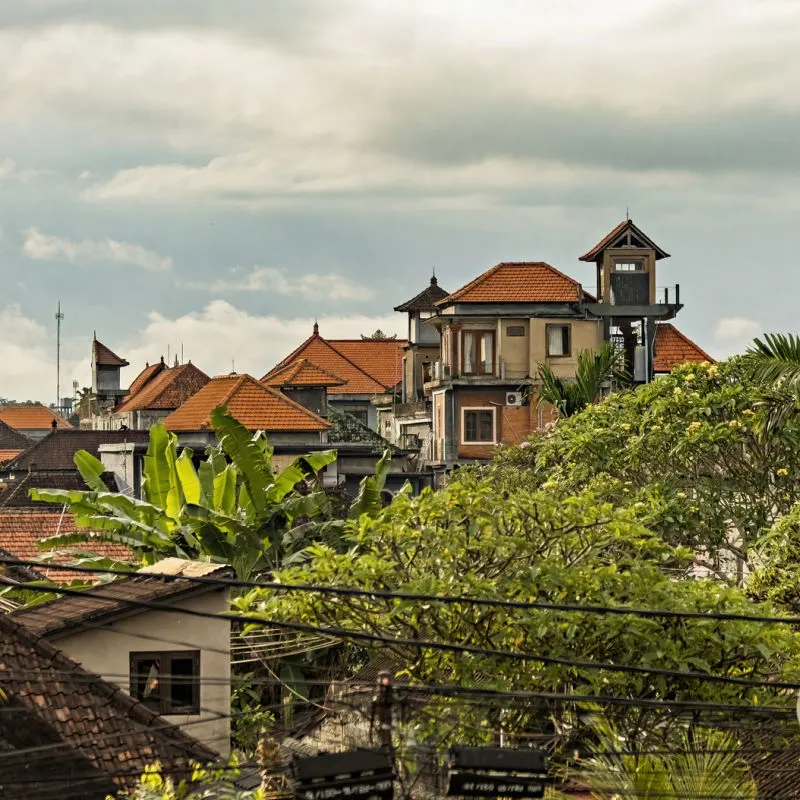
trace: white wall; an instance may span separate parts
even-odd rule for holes
[[[214,620],[169,612],[148,610],[134,616],[107,623],[101,628],[51,638],[52,643],[88,670],[99,674],[129,694],[130,652],[142,651],[200,650],[200,668],[201,672],[200,715],[166,715],[165,719],[185,728],[185,732],[225,756],[230,750],[230,624],[227,620]],[[229,609],[228,590],[218,590],[170,604],[177,608],[184,608],[217,614]]]

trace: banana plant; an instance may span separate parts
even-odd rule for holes
[[[336,452],[331,450],[306,454],[276,473],[272,462],[273,451],[262,431],[253,435],[221,407],[212,412],[211,423],[219,444],[206,449],[205,457],[196,468],[192,449],[186,447],[178,454],[178,438],[159,423],[151,429],[148,449],[144,461],[143,500],[108,491],[102,480],[103,463],[84,450],[77,453],[74,460],[89,490],[75,491],[31,489],[30,496],[35,500],[66,506],[83,530],[47,539],[47,549],[90,545],[99,542],[113,542],[129,548],[134,562],[149,564],[168,556],[224,562],[232,566],[240,578],[247,579],[278,567],[294,554],[288,550],[298,538],[286,535],[299,520],[324,522],[330,513],[330,505],[317,478],[319,472],[336,459]],[[298,491],[308,481],[315,487],[309,493]],[[91,560],[93,554],[84,554],[81,564]]]

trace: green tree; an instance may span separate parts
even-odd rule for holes
[[[792,508],[800,488],[800,422],[796,416],[766,436],[762,428],[763,386],[753,379],[750,367],[739,358],[719,364],[686,364],[647,385],[609,397],[560,422],[554,430],[537,434],[522,446],[501,450],[490,475],[498,485],[525,486],[566,498],[588,489],[616,506],[630,509],[642,523],[670,543],[692,547],[697,562],[722,578],[740,578],[757,563],[764,534]]]
[[[494,481],[466,471],[439,492],[424,491],[418,498],[398,498],[375,518],[362,517],[350,525],[346,554],[315,544],[308,563],[278,572],[280,582],[564,604],[643,607],[700,612],[769,613],[770,607],[753,604],[740,589],[712,580],[673,580],[671,570],[681,570],[691,555],[686,549],[670,546],[641,525],[630,510],[617,509],[587,491],[565,500],[546,491],[500,488]],[[402,639],[428,639],[572,660],[765,679],[798,674],[798,639],[784,626],[705,619],[678,619],[563,612],[365,597],[335,601],[307,592],[285,594],[256,589],[235,601],[240,610],[274,620],[291,620]],[[492,689],[655,700],[790,706],[791,699],[770,688],[729,685],[690,678],[595,669],[582,665],[512,660],[492,655],[455,653],[393,644],[361,645],[390,654],[412,682]],[[537,733],[551,738],[559,748],[573,745],[587,736],[582,720],[591,707],[544,699],[501,701],[491,714],[486,707],[451,699],[429,700],[427,722],[416,721],[422,738],[450,723],[464,742],[490,740],[500,726],[487,723],[503,709],[503,726],[509,742],[517,735]],[[666,709],[609,705],[604,712],[625,736],[664,740],[685,723]]]
[[[567,379],[556,376],[551,367],[544,364],[538,365],[538,376],[541,382],[538,395],[539,402],[547,403],[556,408],[561,416],[568,417],[580,411],[593,402],[599,397],[604,383],[612,379],[625,381],[625,376],[622,371],[624,360],[624,351],[608,342],[603,342],[597,352],[587,349],[578,353],[575,379]]]
[[[260,788],[253,790],[243,790],[236,787],[235,780],[239,774],[234,762],[234,767],[215,769],[196,766],[190,780],[176,780],[172,777],[163,775],[159,764],[155,764],[145,770],[137,786],[130,790],[122,790],[115,796],[117,800],[264,800],[264,795]],[[108,796],[107,800],[115,800]]]
[[[275,472],[272,461],[273,451],[263,433],[251,434],[221,407],[212,412],[212,423],[219,445],[208,448],[198,468],[194,464],[194,451],[185,447],[178,455],[178,439],[160,424],[152,427],[144,468],[143,501],[107,489],[101,478],[104,465],[85,450],[77,453],[74,460],[90,490],[78,491],[31,489],[32,499],[66,506],[85,531],[57,536],[46,541],[50,549],[88,545],[101,541],[121,543],[130,549],[139,563],[151,564],[167,556],[217,561],[231,565],[243,580],[272,569],[298,553],[308,541],[309,526],[298,522],[316,520],[332,522],[323,532],[335,528],[330,502],[317,479],[318,472],[337,458],[334,450],[299,456],[288,468]],[[99,564],[105,562],[94,554],[85,556]],[[299,491],[307,482],[311,485],[310,491]]]
[[[636,754],[637,743],[627,741],[610,726],[601,724],[598,728],[597,754],[580,761],[575,780],[588,788],[595,800],[666,800],[697,797],[709,800],[756,800],[757,788],[746,764],[737,752],[737,742],[733,737],[718,731],[700,729],[690,732],[682,731],[678,739],[679,749],[672,753],[650,754]]]

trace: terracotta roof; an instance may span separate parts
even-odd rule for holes
[[[4,712],[0,721],[0,748],[3,752],[2,786],[3,796],[36,799],[57,797],[61,800],[99,799],[124,787],[133,789],[146,766],[158,761],[166,774],[191,775],[190,762],[206,763],[217,759],[215,753],[123,692],[120,688],[85,670],[53,646],[6,614],[0,614],[0,662],[3,666],[0,684],[9,713]],[[31,746],[45,746],[45,759],[32,759],[28,751]]]
[[[38,547],[38,542],[58,534],[73,533],[79,530],[85,532],[86,528],[79,528],[71,514],[62,512],[58,506],[50,506],[47,511],[15,508],[0,508],[0,548],[10,554],[22,560],[41,560],[44,551]],[[96,574],[82,573],[58,569],[58,564],[69,564],[74,559],[66,552],[53,561],[54,567],[38,568],[37,571],[49,580],[67,583],[77,580],[93,581],[97,579]],[[77,549],[96,552],[106,557],[127,562],[132,560],[132,552],[120,544],[97,541],[76,546]]]
[[[393,390],[402,380],[403,362],[404,351],[408,340],[366,338],[357,340],[328,340],[328,343],[360,369],[375,379],[389,390]]]
[[[165,369],[155,376],[136,393],[130,395],[115,409],[115,413],[124,413],[143,410],[175,410],[209,382],[210,378],[190,362],[189,363]]]
[[[33,440],[19,432],[15,430],[4,422],[0,421],[0,450],[23,450],[29,447],[33,444]]]
[[[131,384],[128,390],[128,394],[123,399],[123,403],[130,399],[134,395],[140,391],[148,382],[161,372],[167,368],[162,356],[161,360],[151,365],[147,364],[143,370],[137,376]]]
[[[323,338],[315,325],[313,334],[294,351],[263,377],[261,381],[266,381],[279,370],[301,358],[305,358],[320,367],[344,379],[346,384],[338,388],[332,393],[339,394],[357,394],[376,395],[385,394],[388,387],[375,376],[342,352],[331,342]],[[406,345],[405,341],[389,340],[390,347],[386,348],[379,344],[382,353],[391,352],[391,345],[400,350]],[[340,339],[336,344],[342,344]],[[394,364],[394,357],[390,361]],[[391,386],[396,385],[396,380]],[[376,340],[366,340],[371,342]]]
[[[603,251],[612,246],[633,246],[655,249],[656,259],[668,258],[669,254],[657,245],[633,223],[630,219],[622,221],[585,254],[579,258],[580,261],[593,262],[599,258]]]
[[[4,465],[12,460],[23,452],[25,451],[20,450],[14,450],[0,449],[0,465]]]
[[[74,456],[77,451],[86,450],[97,458],[100,458],[99,445],[127,442],[147,442],[150,434],[146,431],[92,431],[71,428],[67,430],[54,430],[37,442],[32,444],[19,456],[4,468],[8,471],[25,470],[33,468],[40,470],[75,470]]]
[[[299,359],[272,373],[262,381],[267,385],[275,387],[298,387],[307,386],[312,387],[341,386],[345,384],[345,380],[318,366],[307,359]]]
[[[441,307],[455,302],[462,303],[572,303],[579,302],[586,296],[578,282],[546,263],[542,262],[503,262],[491,268],[444,299],[437,301],[436,306]]]
[[[435,276],[432,276],[428,287],[411,299],[395,307],[394,310],[398,312],[406,312],[431,311],[435,310],[435,303],[449,295],[447,291],[438,286],[438,282]]]
[[[129,365],[128,361],[118,356],[106,346],[100,342],[96,338],[93,340],[92,355],[92,363],[103,366],[113,366],[124,367]]]
[[[18,431],[25,430],[39,430],[53,428],[52,424],[55,419],[58,428],[72,428],[69,422],[56,414],[41,403],[35,404],[10,404],[0,408],[0,421],[5,423],[12,428]]]
[[[82,626],[85,622],[97,622],[112,616],[142,613],[143,609],[129,606],[128,601],[164,602],[186,594],[201,594],[217,590],[217,585],[203,584],[178,579],[181,574],[191,577],[233,577],[233,572],[227,565],[188,561],[171,557],[139,571],[130,577],[124,577],[88,590],[81,597],[73,595],[60,597],[38,605],[21,609],[15,612],[15,618],[39,636],[48,637]],[[176,581],[147,576],[147,572],[175,575]],[[91,596],[98,593],[110,599],[100,600]]]
[[[680,331],[672,323],[659,323],[656,328],[653,367],[655,372],[665,373],[670,371],[676,366],[685,362],[704,362],[714,363],[714,359]]]
[[[280,432],[295,431],[319,432],[329,428],[330,424],[320,417],[269,386],[263,385],[248,375],[233,374],[214,378],[164,420],[167,429],[174,431],[197,431],[210,427],[210,414],[216,407],[225,406],[230,414],[250,430],[260,430]]]

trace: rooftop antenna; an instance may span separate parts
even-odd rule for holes
[[[626,206],[626,221],[630,221],[629,211],[629,207]]]
[[[64,318],[64,314],[61,312],[60,301],[59,299],[55,317],[57,325],[57,381],[56,404],[56,408],[60,408],[60,346],[60,339],[61,323]]]
[[[180,363],[183,364],[184,362],[184,345],[182,341],[181,344],[181,348]]]
[[[170,359],[170,345],[168,342],[167,351],[167,355],[166,362],[168,366]]]

